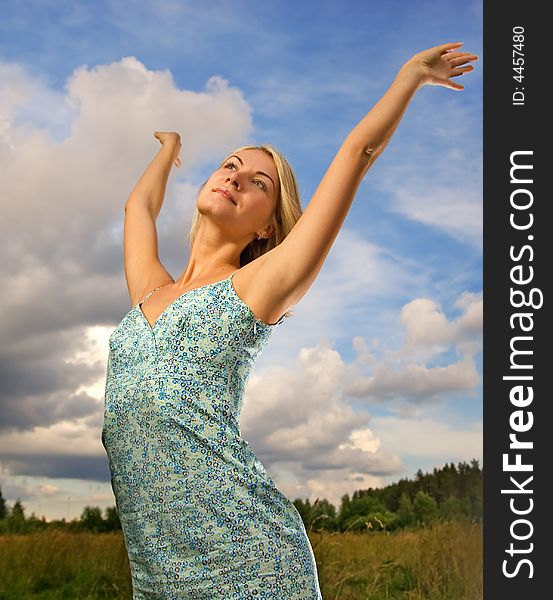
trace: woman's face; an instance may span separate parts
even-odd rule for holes
[[[263,231],[267,238],[274,230],[273,226],[268,227],[272,220],[276,206],[279,189],[278,173],[272,157],[260,150],[250,149],[241,151],[228,157],[207,181],[199,196],[197,205],[200,213],[209,215],[223,225],[229,225],[233,232],[241,236],[251,234],[253,238]]]

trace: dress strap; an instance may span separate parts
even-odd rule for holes
[[[227,279],[230,283],[230,287],[233,293],[233,295],[248,310],[254,321],[253,324],[253,330],[255,335],[257,332],[257,326],[260,325],[266,328],[272,328],[282,323],[287,315],[285,312],[275,323],[267,323],[257,317],[256,316],[249,305],[237,294],[232,279],[236,271],[233,271]]]
[[[143,300],[138,303],[137,306],[141,306],[145,301],[150,296],[156,291],[162,287],[164,286],[158,286],[147,294],[143,299]]]

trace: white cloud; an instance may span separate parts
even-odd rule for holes
[[[480,113],[464,105],[459,98],[439,100],[430,94],[417,98],[415,113],[409,114],[395,136],[396,148],[400,139],[405,142],[394,155],[393,161],[382,160],[372,181],[377,188],[385,192],[391,200],[390,209],[407,217],[448,234],[456,240],[480,249],[483,241],[482,160],[481,135],[474,135],[481,131]]]
[[[359,430],[354,430],[350,433],[348,442],[338,446],[338,449],[343,449],[349,447],[367,452],[376,452],[379,448],[381,444],[380,438],[376,437],[370,429],[357,429]]]
[[[401,473],[404,468],[398,455],[381,446],[379,437],[369,425],[371,418],[368,412],[355,410],[348,404],[344,394],[346,367],[340,355],[328,342],[323,341],[313,347],[301,349],[293,366],[285,368],[272,366],[253,373],[250,380],[241,420],[243,434],[281,490],[293,497],[312,497],[319,495],[337,504],[344,493],[350,493],[369,481],[371,485],[382,484],[383,476]]]
[[[0,185],[3,195],[3,217],[1,226],[2,278],[10,283],[3,292],[4,309],[0,318],[0,329],[4,343],[1,360],[4,389],[1,428],[31,429],[35,425],[47,426],[64,418],[65,411],[89,414],[101,392],[101,379],[105,374],[105,334],[130,307],[123,274],[122,240],[123,205],[137,179],[161,146],[153,137],[154,130],[175,129],[182,133],[182,168],[173,175],[159,222],[165,238],[178,240],[172,255],[186,250],[186,238],[197,186],[193,174],[216,156],[223,156],[233,147],[247,142],[252,132],[251,109],[240,91],[218,76],[209,77],[204,91],[180,90],[168,71],[152,71],[132,56],[110,64],[78,68],[69,78],[64,92],[49,89],[46,83],[16,64],[0,63]],[[95,326],[104,328],[97,340],[87,336]]]
[[[29,115],[41,110],[48,89],[17,66],[1,64],[2,89],[14,90],[0,101],[0,110],[4,120],[0,133],[0,157],[3,167],[0,177],[4,198],[3,245],[7,254],[15,256],[18,273],[24,262],[26,271],[47,264],[54,277],[59,274],[67,281],[77,258],[93,260],[90,250],[96,247],[98,236],[120,219],[123,204],[138,177],[159,148],[159,143],[153,137],[154,130],[177,130],[182,134],[183,146],[181,154],[183,165],[171,180],[182,178],[216,156],[222,156],[233,147],[248,141],[252,133],[251,110],[240,91],[218,76],[210,77],[203,92],[178,89],[168,71],[151,71],[132,56],[117,62],[92,68],[79,67],[68,80],[66,96],[50,91],[57,104],[71,107],[72,121],[68,123],[69,113],[65,113],[68,136],[61,141],[55,135],[60,117],[54,110],[40,115],[41,127],[33,125],[38,119],[21,121],[19,114]],[[168,204],[175,201],[169,192]]]
[[[31,78],[20,65],[12,63],[5,63],[0,61],[0,138],[9,145],[14,142],[13,134],[16,130],[19,136],[25,135],[30,136],[39,131],[44,130],[55,139],[62,139],[70,130],[70,124],[76,115],[62,93],[49,88],[47,82],[42,78],[35,76]]]
[[[444,231],[459,241],[465,241],[477,246],[482,245],[483,225],[481,196],[477,190],[464,188],[460,185],[451,186],[451,184],[442,186],[424,179],[411,178],[403,185],[396,183],[394,189],[395,202],[393,209],[414,220]]]
[[[0,455],[8,456],[15,452],[20,456],[47,455],[70,456],[100,456],[105,453],[103,449],[99,430],[91,427],[83,420],[60,421],[48,427],[39,426],[27,431],[12,431],[4,432],[0,437]]]
[[[300,483],[296,480],[290,480],[283,477],[278,479],[278,488],[291,499],[299,498],[303,499],[309,498],[312,503],[318,498],[326,499],[339,509],[342,496],[346,494],[352,495],[356,490],[372,488],[379,488],[387,484],[383,477],[370,475],[366,473],[343,469],[341,470],[319,470],[316,477],[309,477],[309,473],[305,474],[306,478]]]
[[[373,426],[378,432],[382,440],[390,450],[404,457],[417,457],[421,459],[435,459],[438,466],[447,461],[469,461],[473,458],[481,460],[482,455],[483,433],[481,421],[476,422],[469,427],[455,427],[448,423],[438,421],[429,417],[413,418],[400,418],[392,416],[382,416],[373,418]]]
[[[449,320],[436,302],[427,298],[418,298],[404,305],[400,313],[400,320],[405,332],[403,346],[397,351],[375,347],[370,350],[362,337],[355,338],[354,345],[359,354],[358,358],[348,369],[350,376],[346,390],[351,395],[375,403],[393,399],[406,400],[414,403],[433,402],[438,398],[450,392],[473,389],[481,382],[474,359],[481,346],[482,322],[482,300],[479,294],[463,293],[454,304],[463,311],[459,317]],[[437,355],[453,350],[461,357],[455,362],[429,366],[425,363]],[[364,364],[373,371],[367,376],[360,370]]]
[[[482,335],[483,321],[483,301],[480,295],[464,292],[454,305],[464,311],[457,319],[449,321],[438,304],[433,300],[426,298],[418,298],[405,305],[402,309],[400,319],[405,329],[405,343],[404,352],[409,352],[418,347],[434,347],[458,345],[467,340],[478,338]]]
[[[377,402],[389,399],[404,398],[412,402],[423,402],[432,400],[438,395],[453,391],[473,389],[480,380],[475,364],[471,357],[467,357],[457,362],[444,366],[433,367],[417,364],[402,365],[401,370],[395,371],[386,365],[375,368],[373,376],[353,381],[347,389],[350,394],[363,397],[370,401]]]

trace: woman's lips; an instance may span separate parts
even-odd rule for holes
[[[236,203],[230,192],[224,188],[215,188],[214,191],[215,191],[229,200],[235,205],[236,205]]]

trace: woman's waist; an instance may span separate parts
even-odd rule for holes
[[[133,422],[133,415],[138,420],[145,418],[149,422],[158,419],[167,419],[190,424],[195,423],[202,427],[209,422],[213,424],[230,423],[236,430],[243,401],[243,388],[237,388],[223,379],[207,379],[182,375],[170,375],[166,373],[146,373],[139,375],[114,377],[107,379],[104,402],[104,420],[112,420],[124,416],[125,422]]]
[[[108,368],[106,377],[105,388],[106,393],[115,390],[119,390],[138,385],[154,380],[163,380],[181,382],[181,385],[200,386],[204,389],[211,388],[215,391],[225,391],[240,384],[243,379],[237,371],[231,367],[215,363],[208,363],[200,365],[183,362],[174,364],[158,363],[139,365],[135,365],[131,368],[125,369],[118,369],[112,365]]]

